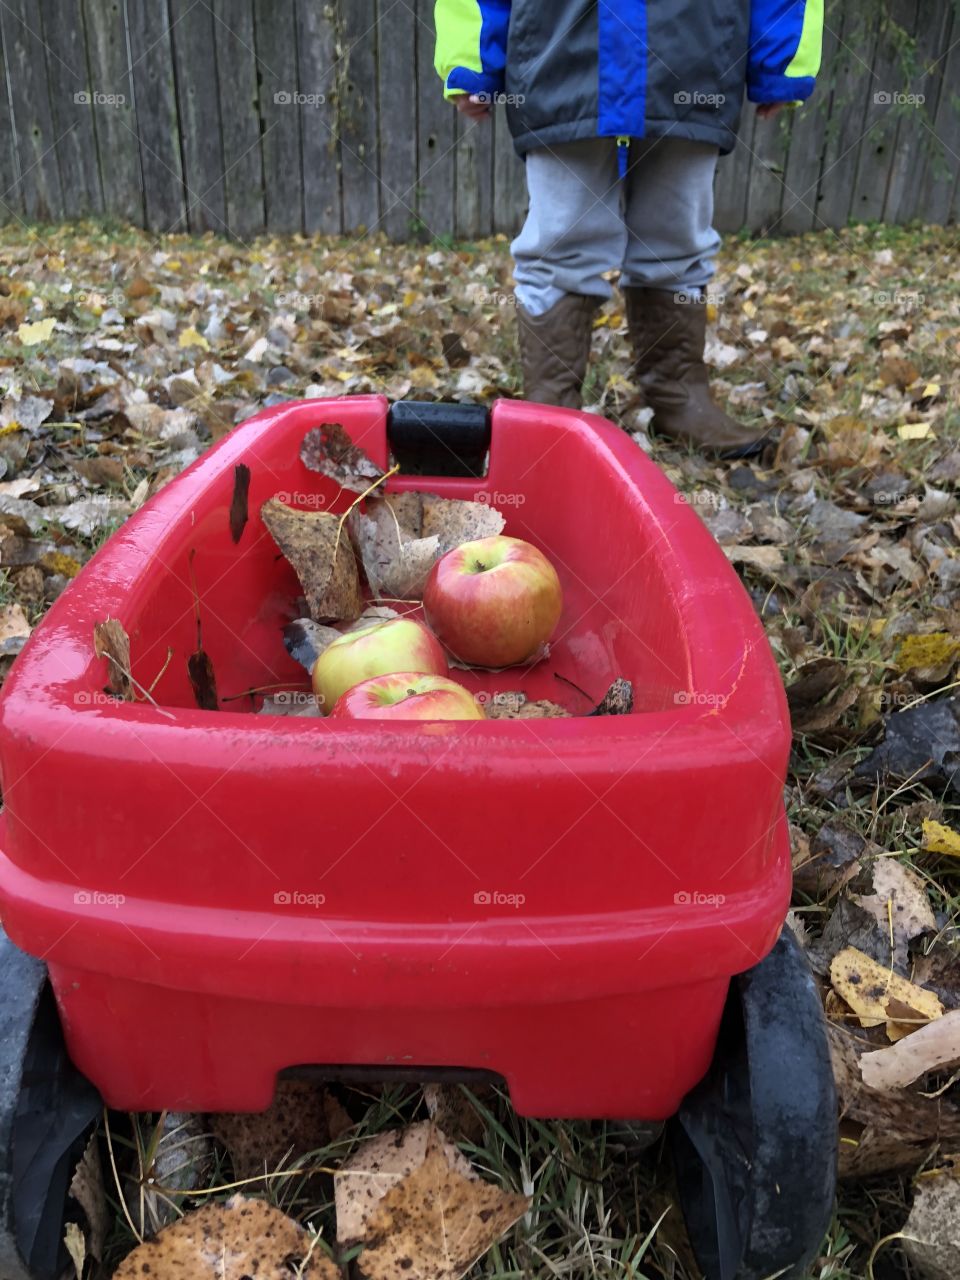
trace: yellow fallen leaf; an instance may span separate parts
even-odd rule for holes
[[[21,344],[25,346],[38,345],[49,340],[54,330],[56,322],[54,317],[50,317],[30,323],[26,322],[20,324],[17,331],[17,336]]]
[[[0,428],[0,438],[16,432],[22,429],[20,423],[14,419],[9,422]]]
[[[185,348],[196,346],[206,350],[210,349],[209,344],[205,337],[197,331],[195,327],[191,326],[184,330],[179,336],[179,347]]]
[[[856,948],[848,947],[838,953],[831,963],[831,981],[835,990],[858,1017],[861,1025],[866,1028],[886,1024],[887,1035],[891,1041],[899,1040],[921,1022],[929,1022],[943,1015],[943,1007],[936,995],[884,967]],[[905,1010],[910,1011],[908,1022]]]
[[[743,312],[747,317],[752,319],[757,314],[757,306],[749,299],[743,302],[742,308]]]
[[[917,440],[929,438],[933,435],[932,429],[929,423],[910,423],[903,424],[897,428],[898,436],[903,440]]]
[[[921,668],[939,667],[952,661],[960,652],[960,639],[947,632],[937,632],[926,634],[909,634],[904,637],[895,657],[895,665],[899,671],[904,672]]]
[[[50,551],[41,558],[40,565],[51,573],[58,574],[71,579],[79,573],[82,566],[78,561],[68,554],[58,551]]]
[[[922,398],[933,398],[939,395],[941,390],[940,384],[935,382],[931,382],[926,384],[921,393]]]
[[[960,857],[960,834],[940,823],[929,819],[924,819],[922,823],[922,848],[927,851]]]

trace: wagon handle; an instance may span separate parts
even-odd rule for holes
[[[483,461],[490,444],[491,432],[489,410],[483,405],[467,403],[453,403],[401,400],[390,406],[387,417],[387,435],[391,450],[404,471],[411,470],[424,474],[454,475],[482,475]]]

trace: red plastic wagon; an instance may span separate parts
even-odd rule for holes
[[[362,397],[289,403],[254,416],[165,488],[109,541],[56,603],[17,661],[0,700],[0,908],[8,939],[45,964],[70,1060],[112,1108],[255,1111],[270,1104],[278,1075],[310,1069],[499,1078],[524,1116],[664,1119],[677,1114],[675,1150],[685,1211],[706,1274],[726,1280],[800,1266],[820,1241],[832,1201],[835,1135],[833,1092],[819,1003],[801,956],[781,927],[789,898],[790,866],[782,793],[790,730],[778,673],[748,596],[694,511],[627,436],[592,415],[502,400],[493,407],[400,404]],[[369,723],[257,714],[262,687],[304,688],[304,672],[282,649],[282,627],[300,614],[298,581],[258,517],[262,502],[280,493],[290,505],[338,512],[353,498],[298,459],[305,431],[335,421],[380,465],[405,464],[389,486],[488,501],[504,513],[507,533],[538,544],[559,569],[565,608],[548,660],[528,670],[462,674],[477,692],[521,691],[584,712],[617,676],[633,683],[631,715],[427,723]],[[157,702],[122,703],[104,693],[107,663],[93,654],[94,623],[117,617],[131,637],[132,676]],[[197,614],[216,675],[220,709],[198,710],[187,663],[198,644]],[[239,465],[249,468],[248,521],[238,520],[234,489]],[[33,1270],[12,1222],[9,1247]]]

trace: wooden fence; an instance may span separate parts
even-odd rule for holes
[[[433,68],[432,0],[3,0],[0,4],[0,220],[49,221],[107,215],[159,230],[225,231],[244,239],[260,231],[348,233],[378,229],[395,238],[441,236],[471,237],[517,230],[525,205],[522,164],[515,158],[502,116],[481,127],[465,124],[443,100]],[[958,165],[960,149],[960,7],[957,0],[828,0],[825,69],[815,100],[789,120],[765,122],[746,112],[739,148],[719,167],[716,220],[723,230],[793,232],[863,220],[950,222],[960,216]]]

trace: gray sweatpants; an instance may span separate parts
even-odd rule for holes
[[[625,179],[619,180],[615,139],[595,138],[536,149],[525,156],[530,208],[522,230],[513,243],[517,300],[533,315],[543,314],[564,294],[572,292],[606,298],[613,292],[604,274],[619,268],[621,285],[692,291],[704,288],[713,275],[713,258],[721,240],[712,226],[714,174],[719,151],[714,146],[676,138],[633,140],[630,147],[630,165]]]

